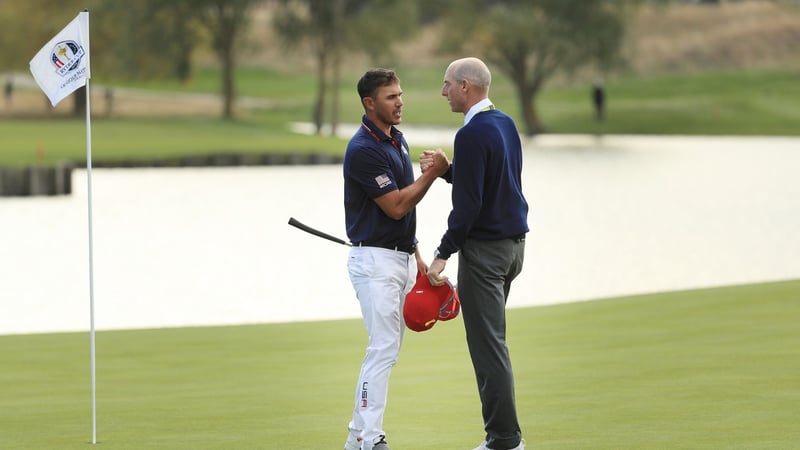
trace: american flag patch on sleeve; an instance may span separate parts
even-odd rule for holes
[[[384,188],[392,183],[390,178],[385,174],[383,174],[376,177],[375,176],[375,180],[380,188]]]

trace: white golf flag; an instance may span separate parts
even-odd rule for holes
[[[82,12],[44,46],[33,58],[30,62],[30,70],[37,83],[47,96],[54,107],[64,98],[79,88],[86,85],[86,80],[90,78],[89,49],[89,25],[88,12]]]

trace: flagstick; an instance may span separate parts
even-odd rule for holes
[[[92,210],[91,163],[91,113],[89,81],[90,77],[89,12],[85,9],[41,49],[37,53],[29,63],[31,73],[54,107],[64,98],[82,86],[86,87],[86,132],[87,154],[88,214],[89,256],[90,321],[92,413],[92,443],[96,445],[96,381],[95,348],[94,297]],[[68,78],[61,78],[74,70],[78,70]],[[81,59],[85,57],[85,66],[81,68]]]
[[[94,303],[93,225],[92,196],[92,162],[91,129],[90,74],[86,79],[86,154],[87,182],[88,226],[89,278],[90,312],[90,337],[91,381],[92,423],[92,444],[97,444],[96,431],[96,359]],[[85,9],[86,17],[87,33],[85,40],[87,49],[90,49],[89,40],[89,27],[88,10]]]
[[[89,280],[90,308],[90,347],[91,369],[92,425],[92,444],[97,444],[96,431],[96,362],[95,339],[94,300],[93,240],[92,184],[92,162],[91,129],[90,74],[86,79],[86,152],[87,186],[88,224]],[[90,50],[89,39],[89,25],[88,10],[85,9],[86,16],[87,34],[85,37],[87,50]]]
[[[86,168],[87,166],[88,212],[89,254],[89,282],[90,304],[90,336],[91,380],[92,402],[92,443],[96,445],[96,373],[95,340],[94,301],[93,244],[92,209],[92,178],[91,174],[92,164],[91,144],[90,97],[89,81],[87,78],[86,83],[86,137],[87,147]]]

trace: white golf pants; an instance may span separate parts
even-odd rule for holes
[[[349,253],[348,266],[350,278],[360,304],[363,319],[368,335],[368,344],[356,386],[354,411],[349,427],[351,441],[361,437],[363,450],[371,450],[375,440],[385,434],[383,430],[383,419],[387,400],[390,371],[397,361],[403,338],[405,327],[402,311],[406,294],[412,289],[416,278],[417,266],[415,256],[404,252],[374,247],[353,247]]]

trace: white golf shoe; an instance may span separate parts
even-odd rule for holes
[[[472,450],[494,450],[489,447],[488,448],[487,443],[488,442],[484,441],[479,446]],[[521,440],[519,445],[509,450],[524,450],[525,446],[525,444],[524,440]]]
[[[349,434],[345,444],[344,446],[344,450],[361,450],[361,438],[357,438]]]
[[[379,440],[370,447],[369,448],[366,444],[362,447],[363,440],[360,438],[356,438],[351,433],[348,437],[343,450],[362,450],[362,448],[368,448],[371,450],[391,450],[386,441],[384,435],[379,436]]]
[[[385,439],[385,436],[380,436],[380,440],[377,442],[373,444],[372,450],[391,450],[387,443]]]

